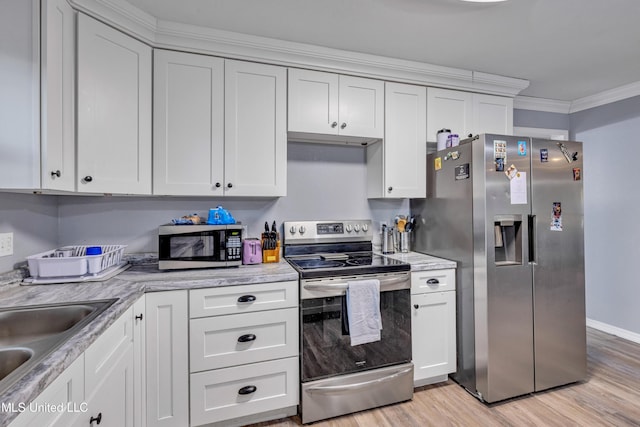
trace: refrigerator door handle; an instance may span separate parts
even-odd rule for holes
[[[537,235],[536,224],[536,215],[528,215],[528,250],[529,264],[537,264],[537,244],[536,239]]]

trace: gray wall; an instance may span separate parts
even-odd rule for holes
[[[572,114],[570,115],[571,137],[584,142],[585,233],[585,255],[587,290],[587,318],[640,335],[640,312],[638,305],[640,290],[637,267],[640,237],[640,227],[637,222],[640,217],[640,191],[636,183],[640,148],[640,96]]]
[[[295,143],[288,143],[288,195],[282,198],[268,199],[247,199],[154,197],[48,196],[0,194],[0,232],[15,231],[18,248],[14,257],[0,258],[0,272],[10,270],[16,262],[23,261],[25,256],[66,244],[126,244],[128,253],[157,251],[157,226],[186,214],[197,213],[205,217],[209,209],[221,205],[230,211],[237,220],[247,225],[249,236],[257,237],[263,229],[265,221],[281,223],[286,220],[314,219],[371,218],[377,221],[388,221],[399,213],[409,213],[408,200],[366,200],[366,160],[364,148],[358,147]]]
[[[25,257],[54,248],[58,240],[58,205],[56,196],[42,196],[27,194],[0,193],[0,233],[12,232],[14,241],[14,252],[13,256],[0,257],[0,274],[14,269],[15,265],[25,261]]]

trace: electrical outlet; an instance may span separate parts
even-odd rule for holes
[[[0,257],[13,255],[13,233],[0,233]]]

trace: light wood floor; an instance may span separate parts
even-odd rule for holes
[[[491,405],[484,405],[451,380],[438,385],[427,386],[416,390],[412,401],[361,412],[311,424],[314,427],[342,427],[469,426],[581,426],[640,426],[640,345],[593,329],[588,329],[587,335],[588,353],[588,379],[583,382]],[[299,416],[255,425],[263,427],[291,427],[301,425]]]

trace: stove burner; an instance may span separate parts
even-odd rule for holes
[[[359,257],[357,258],[351,258],[346,261],[347,265],[359,266],[364,265],[371,265],[372,263],[372,257]]]

